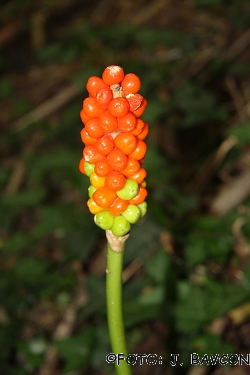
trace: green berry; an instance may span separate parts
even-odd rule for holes
[[[94,172],[95,164],[91,164],[86,161],[84,163],[84,167],[86,175],[89,176]]]
[[[143,201],[145,202],[140,203],[138,206],[141,212],[141,218],[144,217],[147,211],[147,202]]]
[[[88,192],[89,198],[92,198],[93,193],[98,189],[92,185],[90,185],[88,189]]]
[[[125,184],[123,188],[121,190],[117,191],[117,196],[122,199],[127,200],[129,200],[135,197],[138,193],[139,188],[138,184],[135,180],[129,179],[127,179]]]
[[[114,223],[114,218],[112,214],[107,210],[103,210],[95,215],[94,220],[96,224],[97,225],[101,228],[105,230],[111,229]]]
[[[114,217],[114,221],[113,225],[111,229],[113,234],[118,237],[120,237],[126,235],[130,230],[130,223],[122,216],[116,216],[118,217]]]
[[[135,205],[131,204],[130,203],[124,212],[122,212],[122,216],[126,218],[125,219],[130,223],[133,224],[137,222],[140,218],[141,216],[141,212],[139,208]]]

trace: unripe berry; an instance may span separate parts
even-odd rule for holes
[[[114,218],[114,222],[112,228],[111,227],[112,232],[115,236],[120,237],[126,235],[130,230],[130,223],[122,216],[118,216]]]
[[[135,197],[138,193],[138,191],[139,187],[137,182],[131,179],[127,179],[125,184],[123,188],[121,190],[117,191],[117,196],[121,198],[126,200],[130,200]]]
[[[132,224],[136,223],[136,222],[140,219],[141,213],[140,209],[135,205],[129,204],[125,211],[122,214],[122,216],[126,219]]]
[[[95,215],[94,220],[97,225],[101,228],[105,230],[107,230],[111,229],[114,223],[114,218],[109,211],[105,210],[103,210]]]
[[[138,205],[139,210],[140,208],[141,214],[141,218],[144,217],[147,211],[147,202],[143,201],[145,202],[143,202],[139,204]]]
[[[86,161],[84,163],[84,168],[87,176],[89,176],[94,172],[95,164],[91,164]]]
[[[92,199],[93,193],[98,189],[92,185],[90,185],[88,189],[88,193],[90,199],[91,197]]]

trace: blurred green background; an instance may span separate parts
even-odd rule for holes
[[[249,367],[212,365],[208,360],[203,366],[191,366],[190,353],[198,353],[200,360],[204,354],[240,353],[246,357],[250,350],[250,198],[250,1],[198,0],[140,0],[60,1],[2,0],[0,7],[0,153],[1,157],[0,174],[0,373],[6,375],[113,375],[114,367],[106,363],[105,356],[111,351],[107,329],[105,298],[106,245],[104,232],[96,226],[86,206],[88,179],[77,170],[83,146],[80,140],[81,123],[79,113],[86,94],[85,84],[90,75],[99,75],[110,64],[122,65],[126,73],[133,72],[142,79],[141,94],[147,98],[148,106],[143,118],[150,126],[146,159],[148,198],[148,215],[133,227],[126,247],[123,278],[124,315],[129,353],[155,353],[163,358],[163,363],[154,366],[137,364],[132,368],[134,375],[198,375],[249,374]],[[174,367],[169,364],[173,353],[179,353],[179,364]]]

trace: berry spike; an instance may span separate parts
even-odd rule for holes
[[[94,221],[99,227],[105,230],[111,230],[114,236],[123,237],[130,231],[131,225],[135,223],[146,214],[147,206],[145,199],[147,194],[145,178],[146,172],[142,165],[147,148],[144,140],[148,133],[148,124],[139,118],[147,105],[146,99],[138,92],[141,86],[140,78],[132,73],[125,74],[123,68],[112,64],[103,70],[102,77],[93,76],[88,79],[86,86],[89,96],[83,102],[83,107],[79,113],[84,126],[80,133],[81,139],[85,145],[79,168],[80,172],[89,177],[90,181],[88,206],[91,213],[95,214]]]

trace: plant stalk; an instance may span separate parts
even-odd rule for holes
[[[127,351],[123,319],[122,308],[122,280],[123,258],[125,242],[129,235],[122,237],[115,237],[110,230],[106,232],[108,241],[107,244],[107,260],[106,293],[107,307],[108,323],[112,352],[115,354],[123,353],[124,357],[128,355]],[[130,367],[125,360],[121,360],[119,366],[115,363],[116,371],[117,375],[132,375]]]

